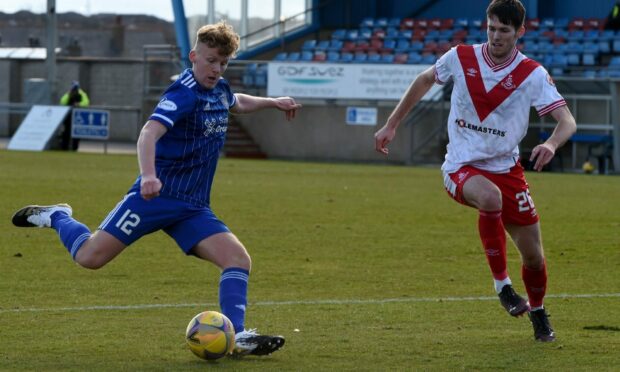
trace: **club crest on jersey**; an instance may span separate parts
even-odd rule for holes
[[[220,101],[225,108],[228,108],[229,106],[228,99],[226,95],[227,94],[221,94],[219,98]]]
[[[173,111],[177,110],[177,108],[176,104],[172,101],[171,101],[164,97],[158,104],[157,107],[167,111]]]
[[[500,84],[507,90],[511,90],[516,88],[516,86],[513,81],[512,74],[511,74]]]
[[[549,76],[551,75],[547,73],[547,81],[551,86],[555,86],[554,82],[551,76]]]
[[[471,77],[476,77],[476,76],[478,73],[478,71],[474,68],[471,67],[467,69],[467,75]]]

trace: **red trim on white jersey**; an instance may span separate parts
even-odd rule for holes
[[[514,62],[517,56],[517,48],[515,47],[512,52],[511,56],[504,62],[500,64],[496,64],[492,59],[489,53],[488,48],[488,42],[482,45],[482,54],[485,61],[490,68],[495,72],[505,68]]]
[[[459,45],[456,49],[457,55],[463,70],[467,88],[479,118],[481,122],[518,88],[523,81],[540,65],[536,62],[530,59],[525,58],[510,72],[487,93],[481,74],[481,70],[477,60],[473,46],[463,45]]]
[[[565,100],[561,98],[561,100],[556,101],[538,111],[538,115],[541,117],[549,113],[557,108],[567,105]]]

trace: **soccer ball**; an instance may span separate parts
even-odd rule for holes
[[[186,341],[191,351],[200,358],[208,360],[213,360],[221,358],[231,353],[235,345],[235,333],[234,328],[230,320],[224,315],[215,311],[205,311],[198,314],[189,322],[186,332]]]
[[[583,164],[582,168],[585,173],[589,174],[593,173],[594,169],[594,166],[589,161],[585,161]]]

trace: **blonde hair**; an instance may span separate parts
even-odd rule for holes
[[[234,57],[239,46],[240,39],[238,34],[234,31],[233,27],[224,21],[221,21],[215,24],[205,25],[198,29],[197,34],[195,48],[199,42],[204,44],[211,48],[217,48],[220,54],[230,57]]]

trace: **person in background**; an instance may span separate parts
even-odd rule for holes
[[[615,31],[620,30],[620,1],[616,1],[609,14],[606,20],[606,22],[604,28],[607,30],[613,30]]]
[[[63,95],[60,100],[60,104],[66,106],[72,107],[63,123],[63,130],[61,144],[61,148],[64,150],[70,150],[77,151],[79,144],[79,139],[72,138],[71,133],[71,127],[72,109],[75,107],[88,107],[90,104],[90,100],[86,92],[82,89],[81,89],[78,81],[73,81],[70,90]]]
[[[557,123],[551,136],[533,149],[530,160],[538,172],[551,161],[557,149],[567,141],[576,130],[575,120],[544,67],[518,51],[515,44],[524,33],[525,8],[519,0],[492,0],[487,9],[487,42],[474,45],[459,45],[446,52],[434,65],[423,72],[414,80],[382,128],[375,133],[375,150],[385,155],[389,154],[387,146],[393,139],[402,120],[435,83],[443,84],[451,80],[454,84],[448,121],[449,144],[442,168],[445,189],[455,201],[478,210],[478,231],[494,281],[494,286],[501,304],[510,315],[516,317],[528,313],[534,329],[535,340],[547,343],[556,339],[543,303],[547,285],[547,267],[543,249],[539,219],[519,158],[519,144],[528,131],[530,106],[536,109],[539,116],[550,115]],[[510,235],[521,256],[521,276],[528,296],[529,302],[515,292],[507,270],[506,231]]]

